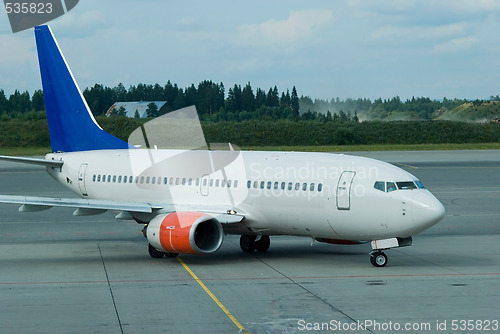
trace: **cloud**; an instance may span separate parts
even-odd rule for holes
[[[251,46],[265,46],[288,47],[294,46],[298,43],[308,39],[314,38],[317,31],[324,25],[331,20],[333,13],[331,10],[325,10],[311,9],[313,10],[292,11],[286,20],[278,20],[272,19],[259,24],[247,24],[238,26],[238,40],[240,44]]]
[[[2,52],[0,52],[0,64],[2,64],[2,67],[7,67],[23,65],[27,62],[32,62],[36,61],[36,57],[34,59],[32,50],[34,45],[32,39],[24,38],[18,38],[18,36],[13,34],[7,34],[5,35],[0,35],[0,45],[4,45],[8,47],[2,48]]]
[[[385,26],[378,29],[373,32],[370,37],[374,40],[381,40],[385,39],[398,40],[407,40],[434,39],[445,38],[462,33],[466,30],[466,25],[462,23],[457,23],[455,24],[451,24],[440,26],[412,26],[408,27],[400,26]]]
[[[473,45],[481,41],[473,36],[467,36],[465,37],[455,38],[445,42],[437,45],[433,47],[431,53],[437,53],[435,54],[446,53],[451,53],[461,51],[468,49]]]

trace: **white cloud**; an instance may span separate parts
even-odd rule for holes
[[[178,21],[179,24],[185,26],[189,26],[195,23],[195,19],[193,17],[189,16],[187,16],[180,18]]]
[[[267,21],[260,24],[246,24],[238,27],[238,40],[240,44],[251,46],[267,46],[288,47],[293,46],[298,42],[313,38],[316,32],[326,23],[331,20],[333,13],[331,10],[322,10],[312,9],[314,10],[292,11],[287,19],[281,21],[273,19]]]
[[[465,37],[455,38],[440,44],[434,46],[431,52],[434,53],[451,53],[461,51],[468,49],[472,46],[480,41],[479,39],[473,36],[467,36]]]
[[[399,26],[384,26],[374,31],[371,35],[371,39],[378,40],[388,39],[405,40],[435,39],[451,37],[464,32],[467,28],[465,24],[461,23],[455,23],[457,24],[452,24],[440,26],[413,26],[409,27]]]

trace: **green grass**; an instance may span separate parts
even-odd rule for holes
[[[52,151],[50,147],[0,147],[0,155],[17,156],[27,156],[44,155],[48,153],[53,152]]]
[[[332,146],[249,146],[239,148],[246,151],[250,150],[257,151],[291,151],[314,152],[336,152],[359,151],[415,151],[438,150],[488,150],[495,149],[500,150],[500,143],[478,143],[476,144],[429,144],[407,145],[354,145]],[[21,156],[25,156],[44,155],[51,152],[51,147],[4,147],[0,149],[0,155]]]
[[[466,144],[423,144],[409,145],[405,144],[385,145],[353,145],[331,146],[255,146],[251,147],[249,146],[241,147],[242,150],[267,151],[293,151],[316,152],[334,152],[357,151],[415,151],[438,150],[477,150],[500,149],[500,143],[470,143]]]

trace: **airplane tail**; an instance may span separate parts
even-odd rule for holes
[[[68,152],[109,149],[124,149],[133,148],[128,143],[104,131],[97,123],[91,112],[55,39],[49,26],[43,25],[35,27],[35,35],[44,96],[52,151],[57,152]]]

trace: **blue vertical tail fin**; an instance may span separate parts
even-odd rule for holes
[[[35,35],[44,96],[52,151],[57,152],[67,152],[112,149],[124,149],[133,148],[128,143],[106,132],[98,125],[89,108],[53,35],[48,25],[35,27]]]

